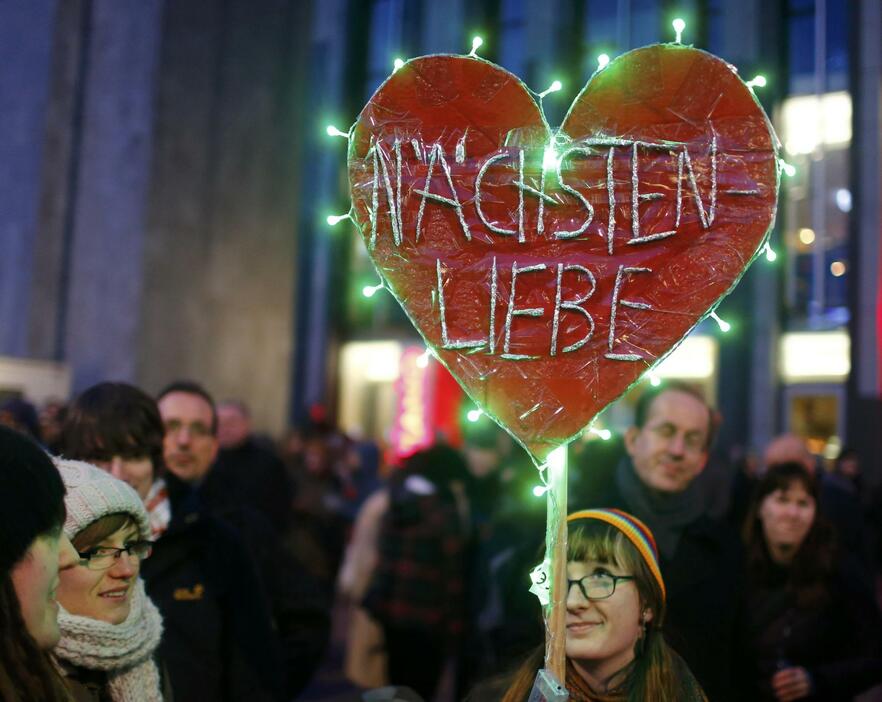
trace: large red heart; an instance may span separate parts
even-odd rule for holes
[[[731,66],[706,52],[679,45],[654,45],[625,54],[594,75],[574,102],[559,132],[551,132],[535,99],[516,77],[496,65],[474,57],[440,55],[413,59],[381,85],[362,112],[350,137],[349,168],[353,213],[378,272],[424,338],[473,399],[539,459],[578,434],[603,409],[678,343],[733,287],[762,246],[773,222],[778,184],[777,141],[762,108]]]

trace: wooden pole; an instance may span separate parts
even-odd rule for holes
[[[566,658],[565,645],[566,641],[567,525],[567,446],[561,446],[549,455],[548,460],[546,551],[548,555],[551,580],[550,600],[545,612],[546,637],[545,668],[555,676],[562,686],[565,682]]]

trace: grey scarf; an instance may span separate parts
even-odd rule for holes
[[[685,528],[701,516],[704,510],[700,496],[693,481],[682,493],[663,493],[650,489],[639,479],[629,458],[625,457],[618,464],[615,474],[616,485],[633,514],[647,524],[654,536],[662,558],[669,560],[673,557]]]
[[[82,668],[107,672],[110,696],[114,702],[162,702],[159,674],[153,656],[161,638],[162,622],[160,613],[144,591],[143,582],[139,577],[132,591],[132,602],[129,614],[125,621],[116,625],[86,617],[70,614],[59,605],[59,624],[61,631],[61,639],[54,652],[57,657]]]

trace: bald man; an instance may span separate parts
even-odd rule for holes
[[[793,433],[786,433],[773,439],[767,447],[764,454],[764,465],[767,469],[769,466],[792,462],[799,463],[805,466],[807,471],[814,474],[817,468],[817,463],[815,457],[809,450],[805,440]]]

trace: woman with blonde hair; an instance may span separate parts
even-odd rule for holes
[[[665,614],[665,585],[659,568],[656,544],[650,531],[640,520],[622,511],[610,509],[595,509],[572,513],[568,518],[566,625],[566,678],[564,682],[572,702],[703,702],[707,698],[685,663],[664,641],[662,630]],[[540,648],[523,665],[502,697],[502,702],[525,702],[528,698],[538,669],[542,667],[544,649]]]

